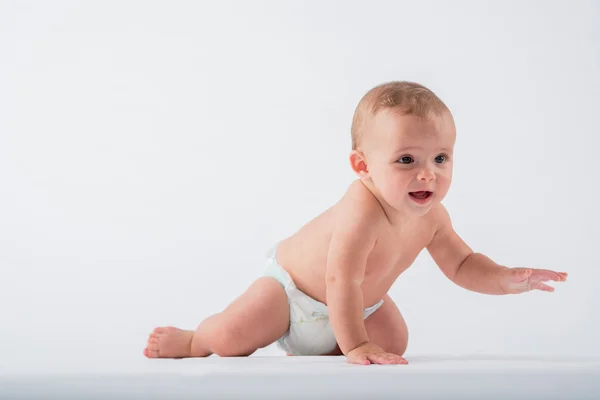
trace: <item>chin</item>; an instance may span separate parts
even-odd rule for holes
[[[428,207],[418,208],[419,209],[411,208],[410,210],[411,214],[415,215],[416,216],[423,216],[427,214],[431,209],[433,207],[429,206]]]
[[[392,208],[406,215],[412,215],[410,216],[420,217],[425,215],[432,209],[433,203],[430,203],[426,205],[422,205],[416,206],[412,204],[408,204],[405,202],[399,201],[392,203],[388,203]]]

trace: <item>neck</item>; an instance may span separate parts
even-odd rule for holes
[[[386,202],[380,192],[369,178],[364,180],[361,180],[361,182],[372,194],[378,201],[381,207],[388,220],[392,226],[402,226],[418,217],[416,217],[406,210],[399,210],[393,207]]]

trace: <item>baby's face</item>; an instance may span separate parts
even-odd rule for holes
[[[424,119],[409,115],[401,115],[391,109],[379,113],[370,121],[367,141],[364,151],[367,161],[368,171],[374,185],[388,204],[396,210],[420,216],[426,214],[431,208],[433,204],[441,202],[448,192],[452,178],[453,149],[456,135],[454,122],[451,114],[447,112],[439,116],[433,115]]]

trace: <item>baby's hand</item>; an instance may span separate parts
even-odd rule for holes
[[[350,351],[347,355],[347,359],[348,363],[361,364],[361,365],[378,364],[408,364],[408,362],[402,357],[396,354],[385,352],[383,349],[376,345],[371,343],[367,343]]]
[[[554,288],[543,283],[546,281],[557,281],[559,282],[566,281],[568,273],[562,272],[556,272],[544,269],[508,268],[503,271],[500,280],[500,285],[503,291],[508,294],[516,294],[534,290],[539,290],[553,292]]]

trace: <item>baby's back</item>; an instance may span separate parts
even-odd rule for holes
[[[279,263],[290,275],[299,289],[316,300],[326,304],[326,277],[328,252],[336,221],[349,212],[361,212],[359,208],[367,204],[380,210],[372,222],[380,227],[378,239],[367,260],[364,280],[362,286],[363,298],[365,307],[372,305],[382,298],[400,274],[409,267],[417,256],[433,237],[435,224],[431,217],[425,216],[411,222],[409,226],[397,227],[390,224],[377,200],[359,180],[353,183],[340,201],[306,224],[296,233],[279,244],[276,256]],[[348,197],[363,199],[355,204],[348,201]]]

